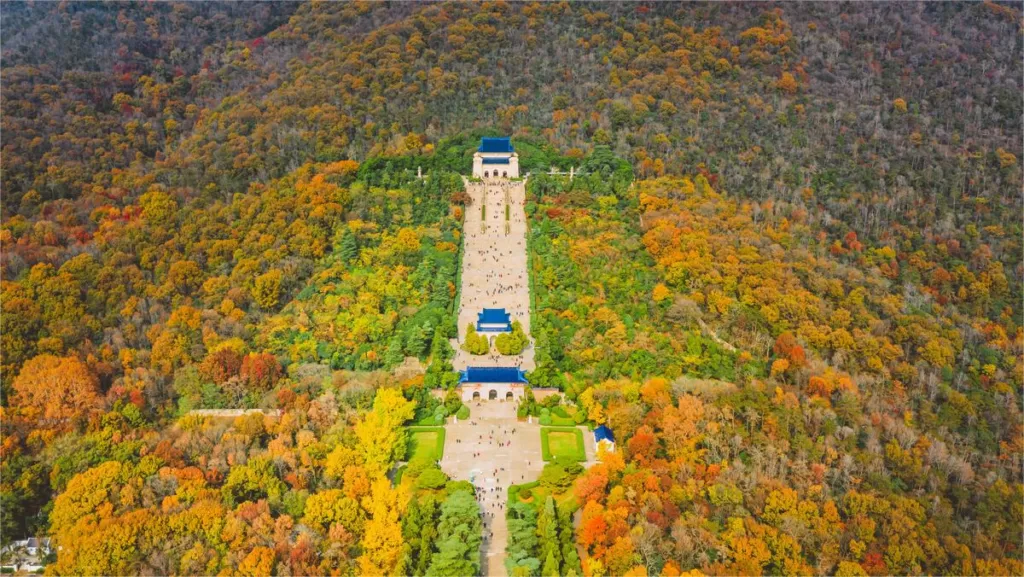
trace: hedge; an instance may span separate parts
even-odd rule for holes
[[[548,461],[552,461],[554,456],[550,452],[548,433],[553,432],[574,433],[576,440],[576,447],[574,453],[563,456],[582,462],[586,460],[585,449],[583,435],[582,431],[576,427],[541,427],[542,459]]]
[[[554,426],[565,427],[573,427],[577,424],[572,417],[563,417],[552,415],[550,424]]]
[[[526,483],[517,485],[513,485],[509,486],[508,491],[508,502],[514,502],[517,500],[519,492],[524,489],[533,489],[539,486],[539,481],[534,481]]]

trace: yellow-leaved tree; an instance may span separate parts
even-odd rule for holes
[[[367,472],[372,479],[381,476],[398,460],[404,458],[407,445],[407,436],[402,426],[405,421],[411,419],[415,412],[415,403],[405,399],[400,390],[393,388],[381,388],[376,393],[373,410],[354,426],[355,432],[359,441],[359,448],[363,455]]]
[[[404,487],[392,488],[389,481],[382,476],[374,482],[370,495],[367,500],[367,508],[370,518],[366,523],[362,543],[363,554],[358,559],[361,575],[374,576],[405,574],[400,565],[402,557],[403,541],[400,518],[408,502],[408,495]]]

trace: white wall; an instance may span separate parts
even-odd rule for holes
[[[508,172],[508,178],[519,178],[519,171],[518,156],[513,152],[509,158],[508,153],[483,153],[477,152],[474,155],[472,176],[476,178],[484,178],[484,172],[493,173],[496,169],[499,175],[503,172]],[[508,158],[510,162],[506,165],[483,165],[483,158]],[[493,176],[488,177],[493,179]]]
[[[517,383],[464,383],[459,385],[462,401],[468,403],[477,400],[485,401],[489,399],[489,394],[492,389],[497,392],[497,400],[505,400],[508,392],[512,392],[513,400],[520,400],[524,395],[524,385]],[[474,399],[474,393],[479,393],[479,399]]]

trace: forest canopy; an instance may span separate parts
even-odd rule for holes
[[[74,2],[3,4],[0,184],[0,543],[47,535],[63,548],[46,562],[52,574],[478,574],[482,524],[471,484],[450,479],[429,459],[414,459],[406,426],[437,426],[469,410],[453,391],[463,231],[471,158],[482,136],[511,136],[525,180],[532,332],[508,335],[496,346],[512,355],[533,346],[532,385],[558,389],[551,401],[524,400],[518,414],[558,426],[609,427],[617,447],[591,466],[550,462],[538,485],[510,496],[508,569],[525,575],[836,574],[1021,574],[1024,519],[1024,309],[1022,305],[1024,21],[1018,6],[1000,3],[385,3]],[[196,410],[234,410],[229,419]]]

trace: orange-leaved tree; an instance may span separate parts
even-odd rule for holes
[[[28,417],[37,419],[40,426],[46,428],[65,428],[101,409],[104,402],[99,393],[99,384],[96,377],[85,364],[75,357],[61,357],[45,354],[35,357],[27,362],[13,383],[14,391],[13,405],[23,410]]]

